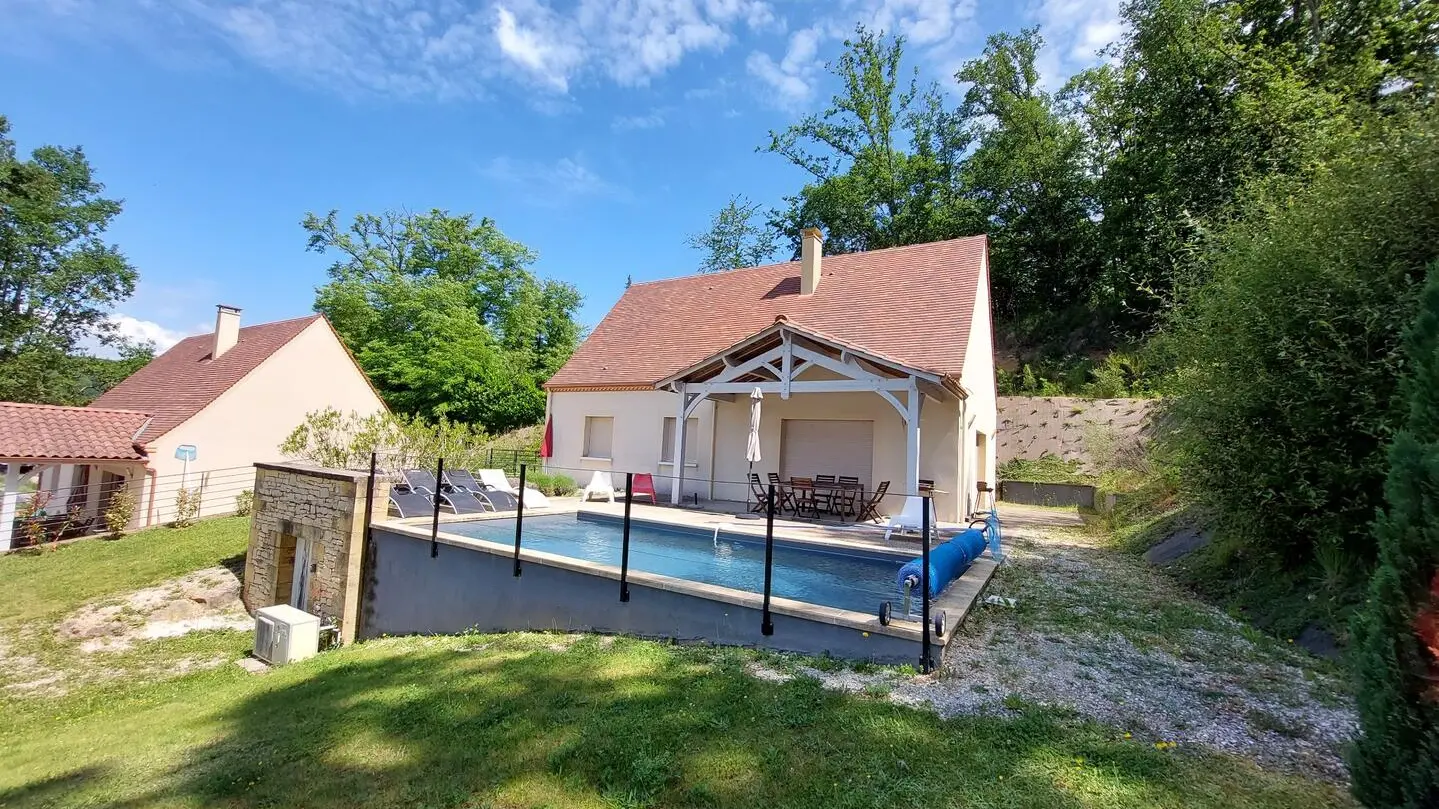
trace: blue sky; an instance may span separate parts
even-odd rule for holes
[[[909,64],[959,94],[950,76],[993,32],[1038,24],[1051,46],[1041,67],[1052,83],[1094,60],[1097,50],[1118,35],[1117,0],[1032,0],[1028,3],[945,0],[242,0],[0,0],[0,107],[23,151],[44,143],[83,145],[109,195],[125,199],[125,210],[108,233],[142,273],[137,295],[117,310],[124,331],[162,344],[212,327],[216,302],[241,306],[248,324],[306,314],[330,259],[306,252],[301,216],[337,208],[345,220],[360,211],[442,208],[492,217],[506,233],[538,251],[537,273],[572,282],[586,295],[580,320],[593,326],[618,298],[627,275],[644,281],[692,272],[699,256],[683,244],[735,192],[770,206],[805,179],[777,157],[754,152],[769,132],[822,107],[832,91],[823,67],[858,22],[906,35]]]

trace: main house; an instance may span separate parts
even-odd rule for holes
[[[551,439],[548,466],[587,480],[593,470],[610,472],[621,486],[624,472],[650,472],[673,503],[695,494],[703,499],[746,500],[751,463],[747,460],[751,392],[761,390],[760,459],[751,469],[763,477],[774,471],[785,478],[826,474],[858,476],[868,491],[889,480],[888,510],[893,511],[926,480],[933,480],[939,519],[956,521],[974,511],[980,491],[994,480],[996,406],[987,240],[984,236],[826,257],[818,229],[803,232],[800,261],[633,284],[568,362],[547,384]]]
[[[132,527],[151,525],[173,519],[176,495],[182,487],[198,493],[202,515],[232,512],[236,494],[252,486],[254,461],[280,460],[279,445],[309,412],[329,408],[366,415],[385,408],[383,402],[327,320],[320,314],[241,328],[239,308],[219,306],[214,333],[188,336],[85,408],[0,403],[0,463],[5,465],[5,496],[0,502],[0,551],[8,546],[21,482],[32,478],[39,491],[48,493],[47,513],[73,511],[84,520],[102,514],[114,492],[129,489],[137,504]]]

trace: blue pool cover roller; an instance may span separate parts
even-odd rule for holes
[[[929,597],[934,599],[951,582],[963,574],[974,560],[986,549],[985,530],[977,528],[972,528],[959,533],[948,541],[930,549]],[[912,577],[917,590],[923,562],[920,558],[915,558],[901,567],[897,577],[898,586],[903,589],[905,582]]]

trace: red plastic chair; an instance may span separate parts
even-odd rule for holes
[[[629,494],[632,500],[636,497],[643,496],[648,496],[653,504],[658,504],[657,495],[652,475],[648,473],[637,473],[633,475],[632,484],[632,490]]]

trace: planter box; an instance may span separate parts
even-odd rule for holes
[[[1075,484],[1043,483],[1020,481],[1001,481],[999,489],[999,500],[1018,504],[1063,507],[1075,506],[1094,509],[1096,490],[1093,485]]]

